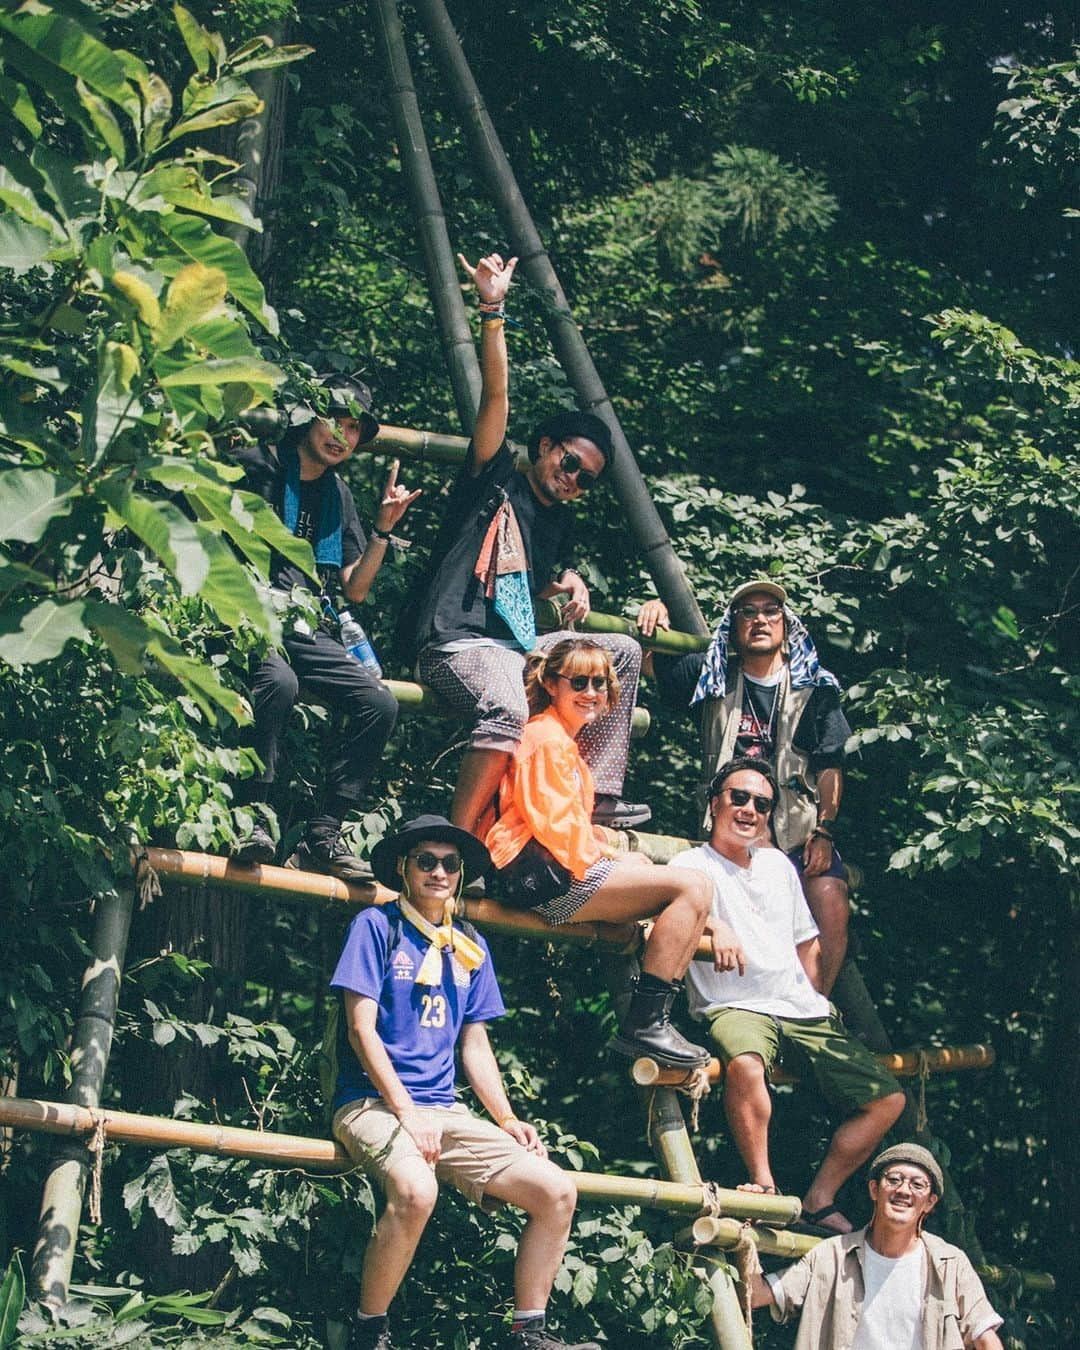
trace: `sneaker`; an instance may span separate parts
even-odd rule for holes
[[[256,813],[252,828],[232,845],[229,856],[232,861],[243,866],[273,863],[277,854],[277,846],[263,818]]]
[[[508,1343],[510,1350],[602,1350],[597,1342],[568,1343],[555,1336],[546,1326],[545,1320],[541,1318],[527,1323],[522,1329],[511,1332]]]
[[[370,865],[366,860],[352,854],[338,834],[328,839],[323,838],[313,839],[305,837],[286,861],[285,866],[289,868],[331,875],[349,884],[360,885],[374,884],[374,875]]]
[[[346,1350],[393,1350],[388,1324],[387,1317],[359,1319],[352,1316],[349,1320],[350,1334]]]
[[[628,829],[648,822],[651,818],[651,808],[644,804],[629,803],[613,795],[603,794],[595,798],[592,820],[595,825],[615,829]]]

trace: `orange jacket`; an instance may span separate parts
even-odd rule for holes
[[[537,839],[580,881],[590,866],[610,854],[602,835],[591,821],[594,799],[593,777],[575,742],[551,707],[529,719],[522,739],[501,782],[498,795],[499,815],[484,838],[496,868],[504,868],[516,858],[531,837]]]

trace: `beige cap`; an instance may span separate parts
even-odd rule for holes
[[[925,1148],[910,1141],[884,1149],[872,1162],[869,1170],[870,1178],[875,1180],[891,1165],[904,1163],[918,1167],[926,1173],[932,1184],[934,1191],[940,1196],[944,1189],[944,1179],[942,1170],[936,1158]]]
[[[786,590],[776,582],[764,578],[760,578],[740,584],[733,593],[729,601],[729,608],[733,608],[750,593],[762,592],[774,597],[782,604],[786,604],[788,598]]]

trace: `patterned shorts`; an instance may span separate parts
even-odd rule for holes
[[[570,922],[575,914],[587,903],[610,875],[615,865],[612,859],[604,858],[589,867],[583,880],[574,879],[566,892],[535,908],[533,912],[539,915],[552,927]]]

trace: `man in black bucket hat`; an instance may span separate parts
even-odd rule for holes
[[[347,652],[341,640],[332,595],[338,588],[350,605],[363,602],[386,555],[390,534],[418,494],[397,483],[398,461],[392,463],[369,539],[362,529],[351,491],[338,472],[360,445],[372,439],[379,429],[368,387],[349,375],[318,376],[315,404],[297,404],[275,451],[259,444],[233,453],[245,470],[245,485],[270,503],[292,534],[311,543],[321,581],[321,588],[294,563],[276,551],[271,557],[270,583],[286,595],[298,587],[319,594],[324,616],[318,626],[297,618],[283,639],[283,652],[272,651],[252,672],[251,691],[255,718],[253,745],[263,765],[258,775],[235,784],[234,802],[249,811],[252,825],[233,849],[234,860],[247,864],[272,862],[276,852],[265,805],[277,773],[282,734],[301,685],[345,721],[335,758],[325,766],[321,813],[309,819],[303,837],[286,865],[331,874],[354,884],[370,881],[370,868],[341,841],[342,819],[361,802],[397,718],[397,703],[377,674]]]
[[[534,1127],[514,1116],[488,1037],[485,1023],[505,1013],[486,942],[467,924],[454,922],[455,903],[465,884],[489,870],[490,858],[484,844],[440,815],[422,815],[378,843],[370,857],[376,881],[400,892],[397,902],[360,911],[352,923],[330,985],[342,999],[350,1052],[341,1053],[334,1101],[333,1134],[385,1193],[387,1202],[365,1253],[358,1310],[352,1320],[348,1350],[389,1350],[388,1309],[408,1269],[436,1200],[439,1181],[447,1181],[486,1209],[510,1202],[528,1214],[514,1274],[515,1309],[509,1344],[516,1350],[600,1350],[592,1342],[569,1348],[545,1327],[545,1306],[567,1242],[577,1193],[570,1177],[550,1161]],[[455,1050],[459,1045],[464,1075],[491,1119],[475,1116],[455,1096]]]
[[[870,1165],[869,1191],[874,1208],[872,1221],[865,1228],[823,1241],[795,1265],[765,1278],[759,1273],[753,1276],[752,1300],[754,1307],[769,1306],[776,1320],[785,1321],[802,1309],[796,1350],[896,1350],[916,1347],[920,1350],[1003,1350],[997,1331],[1003,1321],[990,1304],[969,1259],[960,1249],[923,1230],[924,1221],[936,1206],[943,1189],[943,1171],[929,1150],[907,1141],[883,1150]]]

